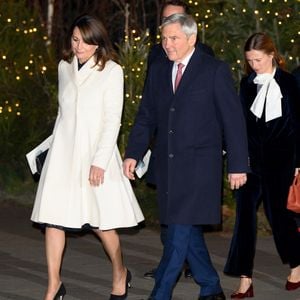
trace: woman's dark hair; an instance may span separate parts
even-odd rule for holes
[[[111,59],[112,60],[117,61],[117,56],[115,51],[112,45],[107,32],[103,24],[99,20],[92,16],[88,15],[81,15],[75,19],[73,23],[70,28],[69,33],[67,37],[65,50],[64,48],[63,53],[63,59],[70,63],[73,59],[74,55],[71,44],[71,39],[76,26],[79,30],[85,43],[92,45],[97,45],[98,47],[95,52],[94,56],[95,62],[95,66],[98,65],[99,66],[99,70],[103,70],[107,61]]]
[[[277,65],[279,68],[284,69],[285,67],[285,62],[283,58],[278,52],[274,43],[270,36],[269,36],[265,33],[259,32],[251,35],[247,40],[244,47],[244,53],[252,50],[256,50],[261,51],[267,54],[272,54],[273,56],[273,66]],[[253,71],[246,59],[245,60],[245,71],[248,75],[249,74]]]

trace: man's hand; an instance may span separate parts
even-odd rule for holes
[[[104,176],[105,170],[99,167],[95,166],[92,165],[90,168],[89,179],[90,185],[93,186],[98,186],[102,184],[103,184],[104,180]]]
[[[247,179],[247,174],[245,173],[232,173],[228,174],[228,179],[230,186],[230,187],[232,190],[240,188],[240,187],[246,183]]]
[[[124,174],[128,179],[133,180],[135,179],[134,173],[137,162],[135,159],[128,158],[124,160],[123,165],[123,170]]]

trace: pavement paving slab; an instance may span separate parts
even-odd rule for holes
[[[30,220],[31,208],[0,202],[0,300],[41,300],[45,291],[47,280],[47,274],[44,247],[44,235],[41,230],[33,226]],[[67,290],[64,300],[105,300],[109,298],[111,282],[111,266],[108,260],[99,240],[91,233],[81,233],[79,234],[68,234],[62,270],[62,278]],[[162,247],[159,236],[159,232],[146,227],[145,228],[120,230],[124,259],[127,266],[133,274],[132,287],[129,291],[128,300],[136,300],[147,299],[153,286],[153,280],[142,278],[145,272],[157,266],[162,252]],[[286,278],[289,272],[289,267],[282,264],[278,256],[271,236],[258,237],[254,274],[254,291],[256,300],[300,300],[300,289],[290,292],[284,289]],[[236,278],[225,276],[222,272],[229,247],[231,235],[223,232],[214,232],[205,234],[212,261],[220,276],[223,289],[228,299],[239,283]],[[191,279],[186,279],[182,275],[174,290],[172,300],[196,300],[199,293],[199,286]]]

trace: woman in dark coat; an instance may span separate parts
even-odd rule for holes
[[[295,79],[292,75],[283,70],[284,62],[278,53],[271,38],[263,33],[254,33],[247,41],[244,48],[247,77],[242,79],[240,87],[240,97],[243,105],[247,126],[249,154],[249,160],[251,171],[248,175],[247,183],[235,193],[237,202],[235,227],[227,262],[224,270],[225,274],[240,277],[240,285],[236,292],[232,294],[231,298],[244,298],[253,296],[253,288],[252,277],[256,239],[256,213],[259,206],[263,202],[265,213],[272,230],[276,247],[282,262],[290,264],[291,272],[287,279],[286,290],[293,290],[300,287],[300,240],[292,213],[286,209],[288,190],[295,174],[299,173],[300,161],[300,104],[299,93]]]

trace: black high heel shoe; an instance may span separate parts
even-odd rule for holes
[[[131,273],[127,268],[126,274],[125,289],[125,293],[122,295],[120,295],[110,294],[110,296],[109,300],[125,300],[127,297],[128,292],[128,288],[131,288],[131,281],[132,277]]]
[[[63,283],[61,283],[59,288],[56,294],[53,299],[54,300],[63,300],[64,296],[66,295],[66,291],[65,287]]]

